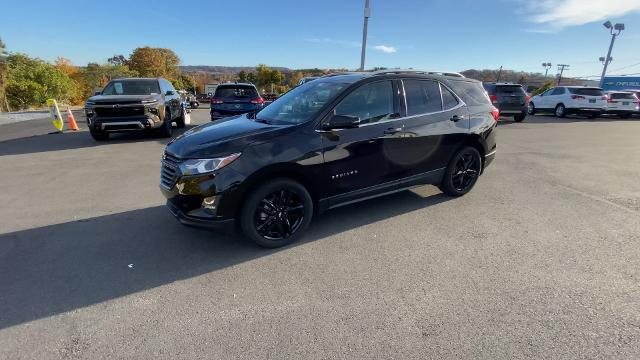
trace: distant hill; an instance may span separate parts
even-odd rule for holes
[[[236,74],[243,70],[247,72],[251,72],[255,70],[255,67],[222,66],[196,65],[188,65],[186,66],[180,66],[180,71],[188,73],[193,73],[197,72],[213,74],[220,74],[229,75]],[[271,69],[275,69],[284,72],[289,72],[292,70],[285,67],[270,67]]]

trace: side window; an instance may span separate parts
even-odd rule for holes
[[[555,88],[551,94],[552,95],[561,95],[565,93],[565,92],[564,88],[560,87],[556,87],[558,88]]]
[[[381,81],[363,85],[348,95],[338,104],[334,110],[335,115],[344,115],[358,117],[361,124],[372,123],[391,118],[394,112],[393,90],[391,81]]]
[[[167,90],[166,86],[163,80],[158,80],[161,94],[165,94]]]
[[[409,116],[442,111],[442,100],[440,94],[439,83],[435,81],[423,80],[403,80],[406,97],[407,107],[407,115]]]
[[[486,106],[492,104],[487,94],[479,83],[471,81],[459,80],[449,80],[449,84],[455,92],[467,105],[472,106]]]
[[[455,96],[445,87],[441,85],[440,86],[442,95],[443,107],[445,111],[453,108],[457,106],[459,103]]]

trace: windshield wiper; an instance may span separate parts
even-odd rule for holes
[[[272,124],[272,122],[266,119],[263,119],[255,118],[255,120],[253,121],[266,124]]]

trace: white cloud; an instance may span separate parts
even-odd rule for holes
[[[640,0],[540,0],[536,1],[526,1],[529,8],[528,14],[533,22],[546,27],[542,29],[530,29],[536,32],[553,32],[561,30],[566,27],[582,25],[588,23],[610,19],[614,22],[615,18],[633,12],[640,11]]]
[[[372,48],[389,54],[398,52],[396,48],[392,46],[381,45],[377,45]]]

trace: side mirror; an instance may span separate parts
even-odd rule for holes
[[[95,91],[93,95],[95,96],[100,95],[101,95],[101,91]]]
[[[360,121],[359,117],[346,115],[333,115],[323,126],[323,130],[342,129],[346,129],[355,128],[359,127],[359,121]]]
[[[170,96],[174,95],[174,92],[170,90],[168,90],[165,94],[166,96]]]

